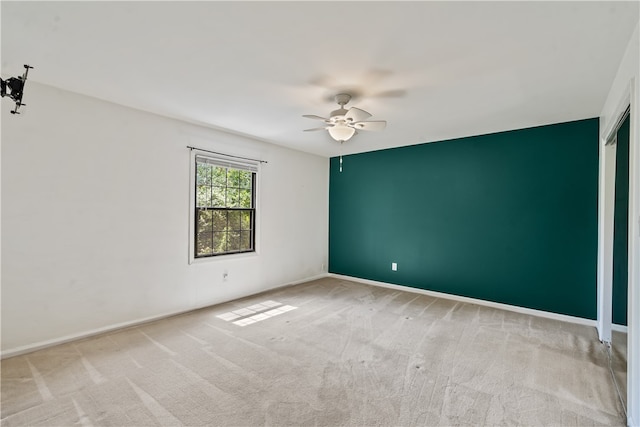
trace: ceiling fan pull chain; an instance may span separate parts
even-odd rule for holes
[[[342,151],[342,147],[343,141],[341,141],[340,144],[340,151],[339,166],[339,172],[342,173],[343,167]]]

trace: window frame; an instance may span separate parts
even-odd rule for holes
[[[260,219],[259,198],[260,163],[255,161],[240,159],[235,156],[227,156],[220,154],[213,154],[206,151],[202,151],[195,149],[191,149],[189,173],[190,178],[189,195],[189,264],[223,259],[227,260],[235,258],[249,257],[256,256],[259,252],[259,217]],[[200,256],[196,255],[196,247],[197,241],[196,232],[197,228],[196,224],[198,212],[196,205],[197,201],[197,181],[196,174],[198,157],[207,158],[221,166],[233,169],[244,170],[249,170],[253,172],[252,192],[253,212],[252,230],[253,240],[253,250],[236,251],[226,252]],[[225,208],[219,209],[230,210],[234,210],[234,208]],[[239,208],[241,210],[247,209]]]

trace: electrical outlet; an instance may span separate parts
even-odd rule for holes
[[[397,268],[397,264],[396,262],[392,262],[391,267],[392,271],[397,271],[398,267]]]

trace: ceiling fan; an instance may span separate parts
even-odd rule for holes
[[[329,119],[315,115],[304,115],[302,116],[311,119],[322,120],[327,126],[317,128],[307,129],[305,131],[327,130],[331,137],[338,142],[343,142],[348,140],[356,134],[358,130],[375,131],[383,130],[386,126],[386,121],[365,121],[373,115],[363,110],[353,107],[347,110],[343,107],[351,100],[351,95],[342,93],[335,96],[335,100],[340,106],[340,108],[331,112]]]

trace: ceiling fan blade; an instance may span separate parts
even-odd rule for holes
[[[328,119],[315,115],[304,115],[301,117],[318,120],[327,121]]]
[[[348,110],[348,111],[345,115],[345,119],[350,120],[354,122],[360,122],[372,116],[371,114],[365,111],[358,108],[353,107]]]
[[[358,130],[374,131],[378,131],[382,130],[386,127],[387,121],[361,121],[352,124],[351,126]]]
[[[317,128],[305,129],[304,132],[317,131],[321,130],[325,130],[329,128],[330,127],[319,127],[321,128]]]

